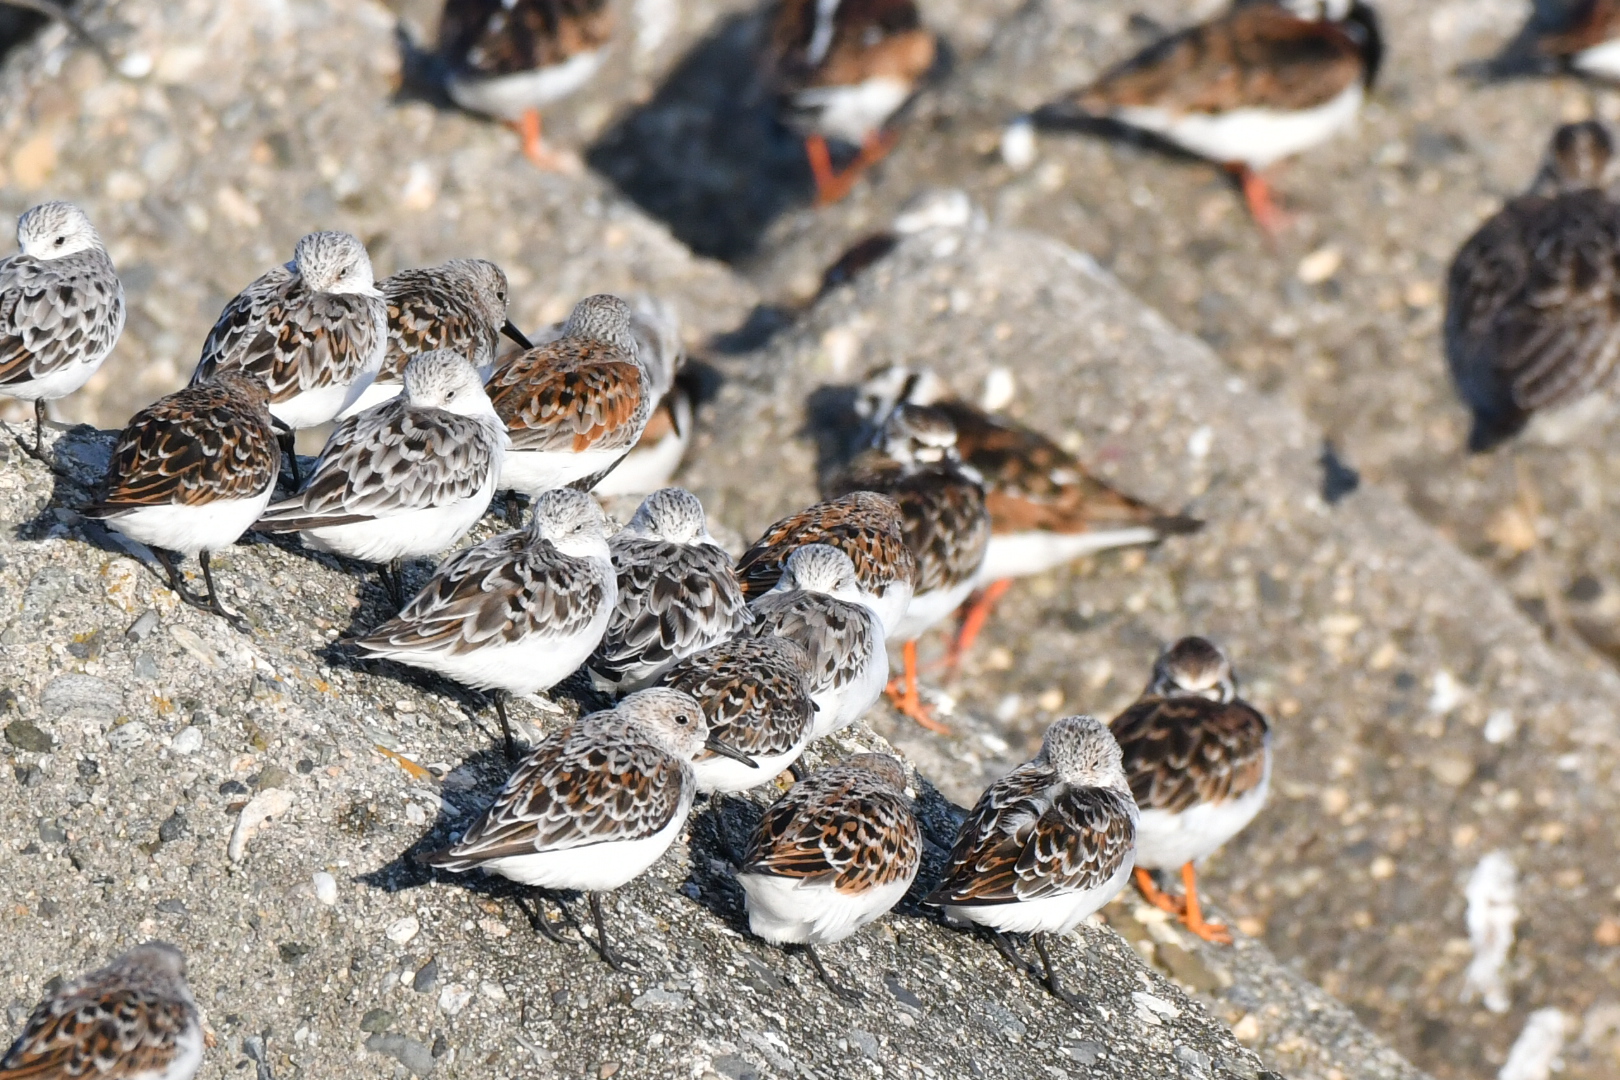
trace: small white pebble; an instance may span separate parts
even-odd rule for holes
[[[1005,752],[1009,749],[1009,745],[1003,738],[988,732],[984,732],[979,735],[980,742],[993,753],[1000,754]]]
[[[1433,677],[1431,695],[1427,705],[1429,711],[1438,715],[1443,715],[1453,710],[1463,701],[1467,694],[1466,690],[1449,671],[1440,668]]]
[[[1510,1050],[1507,1060],[1497,1074],[1498,1080],[1547,1080],[1551,1073],[1560,1067],[1560,1059],[1569,1019],[1557,1008],[1542,1008],[1530,1014],[1522,1031]]]
[[[151,73],[154,67],[153,57],[149,53],[142,51],[136,51],[127,55],[118,63],[118,71],[127,78],[136,79],[144,78]]]
[[[1495,1013],[1505,1013],[1511,1005],[1503,970],[1514,943],[1516,922],[1518,918],[1516,869],[1510,857],[1503,851],[1493,851],[1483,857],[1472,873],[1465,887],[1466,909],[1465,919],[1473,955],[1464,976],[1463,1002],[1480,997],[1486,1008]]]
[[[980,403],[982,408],[992,412],[1001,410],[1011,402],[1016,392],[1016,380],[1011,370],[1002,366],[997,366],[990,369],[985,378]]]
[[[407,916],[392,923],[385,929],[385,937],[391,942],[397,945],[404,945],[413,939],[420,931],[420,923],[415,917]]]
[[[1517,724],[1513,713],[1507,709],[1497,709],[1490,713],[1486,720],[1483,731],[1483,736],[1487,742],[1497,746],[1510,740],[1516,731]]]
[[[1033,165],[1038,155],[1038,149],[1034,125],[1030,117],[1021,117],[1011,122],[1003,131],[1000,142],[1000,152],[1003,162],[1015,172],[1025,171]]]
[[[1211,426],[1203,425],[1196,429],[1189,437],[1187,443],[1187,453],[1193,460],[1201,461],[1207,458],[1213,445],[1214,432]]]
[[[402,714],[411,714],[417,711],[415,703],[407,699],[402,699],[394,702],[394,712]]]
[[[440,1009],[450,1016],[456,1015],[465,1008],[472,998],[474,992],[460,984],[452,984],[445,987],[439,995],[438,1002]]]
[[[508,1000],[508,995],[500,984],[490,981],[482,981],[479,988],[481,993],[486,997],[497,1002],[504,1002]]]
[[[1310,253],[1299,262],[1296,272],[1297,276],[1302,283],[1312,285],[1319,284],[1333,277],[1341,267],[1343,260],[1343,255],[1335,246],[1325,246]]]
[[[410,824],[419,826],[425,823],[428,817],[427,812],[418,804],[414,802],[407,802],[405,810],[405,817]]]
[[[336,880],[331,874],[324,871],[318,871],[313,876],[313,882],[315,894],[318,901],[327,906],[335,905],[338,897]]]
[[[203,732],[195,726],[188,726],[175,735],[170,745],[170,749],[174,754],[184,756],[190,755],[200,750],[203,744]]]

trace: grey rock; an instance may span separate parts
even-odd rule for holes
[[[385,1009],[375,1008],[365,1013],[360,1022],[360,1028],[363,1032],[378,1034],[388,1031],[395,1023],[396,1019],[394,1014]]]
[[[437,987],[439,976],[439,967],[436,959],[430,959],[417,970],[412,981],[413,989],[419,993],[428,993]]]
[[[430,1048],[417,1040],[398,1033],[372,1034],[365,1042],[366,1049],[395,1059],[415,1076],[424,1077],[432,1073],[436,1064]]]
[[[67,832],[59,820],[49,820],[41,818],[37,826],[37,835],[41,841],[52,844],[65,843],[67,839]]]
[[[131,623],[125,632],[126,640],[132,643],[139,643],[145,640],[158,625],[160,620],[158,614],[155,610],[149,609]]]
[[[7,742],[18,749],[34,753],[48,753],[54,748],[54,740],[51,735],[30,721],[24,720],[15,720],[5,726],[4,733]]]
[[[159,677],[160,672],[155,659],[150,652],[142,652],[136,658],[132,666],[132,673],[136,679],[149,682],[156,681]]]
[[[159,839],[167,844],[183,838],[189,831],[189,825],[186,818],[180,811],[176,810],[160,825],[158,832]]]
[[[41,695],[41,707],[48,716],[82,718],[109,722],[117,718],[124,708],[123,693],[112,683],[96,676],[74,673],[64,673],[50,680]]]

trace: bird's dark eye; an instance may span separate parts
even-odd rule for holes
[[[446,396],[445,400],[448,402],[454,400],[456,396],[456,391],[450,391]]]
[[[690,721],[690,717],[685,713],[677,715],[676,719],[677,723],[682,726],[686,726]]]

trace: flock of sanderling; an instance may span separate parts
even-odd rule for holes
[[[916,639],[964,607],[949,663],[957,662],[1007,581],[1112,545],[1149,543],[1200,525],[1110,490],[1048,439],[951,397],[931,373],[892,368],[874,373],[860,392],[872,446],[825,483],[825,500],[773,524],[737,561],[713,539],[701,501],[665,483],[691,430],[691,407],[678,403],[682,356],[665,307],[592,295],[534,345],[508,320],[505,276],[490,263],[467,259],[374,282],[367,251],[352,235],[325,231],[302,238],[290,263],[263,274],[224,308],[189,386],[139,411],[117,438],[100,497],[82,513],[152,551],[181,598],[250,634],[251,623],[222,605],[208,557],[251,531],[297,533],[307,547],[379,567],[396,613],[352,642],[361,654],[410,666],[492,694],[514,771],[486,813],[451,846],[419,860],[453,874],[478,869],[534,889],[534,930],[558,937],[543,901],[568,890],[588,893],[598,955],[617,968],[599,897],[652,867],[685,828],[694,799],[748,793],[791,771],[796,781],[732,853],[752,930],[765,941],[804,949],[818,974],[844,997],[815,952],[889,912],[914,885],[924,844],[899,760],[865,753],[804,777],[796,763],[811,743],[854,724],[889,690],[902,714],[944,731],[917,690]],[[963,823],[943,877],[925,899],[954,924],[974,926],[1030,974],[1011,935],[1033,935],[1046,987],[1068,1001],[1044,938],[1071,930],[1137,877],[1146,895],[1212,941],[1230,937],[1202,918],[1191,868],[1261,810],[1270,777],[1267,721],[1236,698],[1226,657],[1202,638],[1187,638],[1162,655],[1144,698],[1110,727],[1090,716],[1068,716],[1049,728],[1039,755],[990,787]],[[42,403],[80,387],[111,350],[123,322],[122,288],[97,234],[77,207],[47,202],[22,216],[19,253],[0,263],[0,282],[29,358],[4,389]],[[158,1077],[190,1077],[203,1049],[179,954],[154,943],[53,994],[0,1065],[0,1077],[49,1062],[146,1054]],[[579,670],[617,702],[520,751],[507,719],[507,699],[548,690]],[[455,551],[407,598],[402,563],[453,549],[505,491],[511,530]],[[590,491],[623,466],[652,491],[617,532]],[[337,421],[313,470],[301,477],[290,449],[294,431]],[[1186,898],[1162,894],[1148,871],[1185,866]],[[904,645],[905,677],[889,684],[888,644]],[[196,555],[206,591],[189,589],[179,563]],[[41,412],[27,450],[48,462]],[[502,331],[520,347],[499,354]]]
[[[683,831],[697,794],[719,799],[795,775],[733,858],[753,933],[771,943],[802,948],[821,979],[846,998],[815,952],[886,914],[915,886],[924,844],[899,760],[865,753],[802,777],[796,762],[810,744],[855,722],[888,691],[904,716],[943,731],[918,689],[916,639],[962,610],[947,662],[953,668],[1011,581],[1099,550],[1197,531],[1199,524],[1109,489],[1049,438],[957,399],[933,373],[896,367],[872,373],[857,398],[871,447],[824,483],[823,501],[775,524],[736,562],[713,540],[699,499],[667,483],[689,440],[694,412],[676,324],[658,300],[589,296],[533,343],[507,319],[507,278],[489,261],[459,260],[375,281],[365,246],[345,232],[315,232],[228,304],[208,337],[190,386],[138,412],[118,438],[100,500],[81,511],[153,552],[179,597],[250,632],[248,620],[222,606],[208,558],[249,531],[297,533],[307,547],[377,566],[397,613],[354,643],[360,651],[492,693],[514,771],[488,811],[452,845],[420,860],[453,874],[478,869],[535,889],[534,929],[558,937],[541,902],[564,890],[588,893],[599,956],[617,968],[599,898],[648,870]],[[1202,914],[1193,867],[1253,820],[1268,795],[1271,758],[1267,720],[1239,697],[1226,655],[1205,639],[1188,636],[1163,652],[1140,699],[1109,724],[1081,715],[1054,722],[1037,756],[988,787],[961,825],[944,872],[922,902],[985,935],[1009,961],[1067,1001],[1046,937],[1070,931],[1134,880],[1144,896],[1210,942],[1231,938]],[[1535,411],[1566,404],[1609,379],[1617,318],[1608,287],[1620,249],[1620,206],[1608,195],[1614,145],[1601,124],[1560,128],[1536,185],[1481,228],[1452,265],[1445,343],[1455,382],[1477,419],[1470,446],[1480,450],[1517,434]],[[1233,169],[1261,226],[1284,224],[1259,170],[1342,129],[1358,111],[1384,57],[1378,18],[1366,0],[1237,2],[1227,14],[1174,35],[1033,116],[1047,123],[1103,120],[1143,129]],[[852,4],[783,0],[768,45],[772,87],[805,139],[821,202],[839,198],[894,142],[885,126],[934,66],[938,47],[910,0]],[[18,254],[0,262],[0,392],[37,405],[30,453],[44,459],[45,404],[79,390],[113,349],[125,321],[123,289],[97,232],[76,206],[50,201],[22,215]],[[152,942],[50,995],[0,1063],[0,1076],[130,1076],[190,1080],[207,1042],[177,950]],[[520,122],[531,159],[550,165],[536,109],[588,80],[613,29],[606,0],[553,10],[541,0],[450,0],[440,36],[457,102]],[[506,699],[548,690],[578,670],[619,702],[543,739],[519,759]],[[1575,26],[1536,46],[1580,70],[1611,77],[1620,4],[1585,4]],[[453,549],[503,492],[510,531],[453,553],[407,598],[402,563]],[[337,422],[309,478],[291,452],[294,432]],[[652,493],[616,533],[591,493]],[[833,170],[828,138],[860,147],[843,172]],[[179,567],[196,555],[207,591],[190,591]],[[902,645],[904,678],[888,681],[888,644]],[[1180,869],[1183,895],[1166,894],[1154,874]],[[1013,935],[1031,935],[1042,970],[1026,962]],[[285,466],[292,486],[272,504]]]

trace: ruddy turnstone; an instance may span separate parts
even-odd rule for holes
[[[631,309],[623,299],[603,293],[578,302],[559,337],[509,359],[494,370],[486,387],[513,441],[502,470],[501,487],[531,496],[556,487],[573,486],[587,491],[619,463],[636,444],[648,422],[656,396],[630,327]]]
[[[576,92],[594,76],[603,60],[616,23],[608,0],[446,0],[439,25],[439,50],[449,66],[446,90],[459,107],[504,120],[521,134],[524,154],[540,169],[565,168],[565,161],[543,144],[540,109]]]
[[[1474,415],[1468,446],[1472,452],[1485,451],[1521,432],[1535,412],[1568,406],[1611,382],[1620,350],[1620,315],[1612,301],[1620,271],[1620,204],[1605,190],[1614,173],[1612,137],[1601,123],[1589,121],[1560,127],[1553,137],[1544,166],[1528,193],[1510,201],[1462,246],[1450,267],[1444,336],[1449,369],[1459,393]]]
[[[992,534],[975,582],[982,591],[965,614],[949,661],[953,666],[976,639],[994,605],[1015,578],[1043,573],[1089,554],[1116,547],[1156,543],[1168,536],[1194,533],[1204,526],[1198,518],[1168,513],[1117,490],[1090,474],[1075,457],[1039,432],[993,414],[953,395],[943,380],[931,372],[890,365],[873,373],[861,387],[856,410],[870,420],[878,420],[904,401],[932,406],[947,418],[955,430],[957,456],[982,481]]]
[[[744,792],[772,780],[794,764],[812,739],[817,709],[811,688],[811,658],[802,645],[790,638],[773,636],[753,637],[737,636],[682,659],[662,673],[660,684],[691,694],[702,705],[712,736],[749,757],[757,767],[751,767],[706,750],[693,760],[698,791],[706,793]]]
[[[885,126],[917,91],[935,63],[939,45],[934,35],[922,25],[915,0],[780,0],[777,6],[766,57],[767,79],[781,103],[780,111],[786,123],[802,135],[816,184],[818,206],[836,202],[847,194],[862,171],[886,157],[897,139]],[[834,170],[828,139],[859,147],[854,160],[841,171]]]
[[[918,566],[914,591],[903,618],[888,640],[903,643],[904,689],[890,687],[899,711],[928,729],[948,733],[922,701],[918,691],[917,638],[956,611],[972,591],[991,538],[991,519],[986,509],[985,490],[977,474],[963,466],[956,449],[956,430],[947,414],[932,407],[902,402],[889,412],[873,448],[858,456],[825,484],[823,495],[836,496],[856,491],[873,491],[892,497],[900,509],[904,540]]]
[[[907,777],[899,762],[886,754],[858,754],[839,764],[816,772],[794,786],[764,812],[736,878],[745,893],[750,931],[773,945],[801,946],[821,979],[842,999],[859,1001],[860,993],[833,982],[816,953],[816,947],[840,942],[890,910],[906,895],[921,866],[922,836],[905,791]]]
[[[572,726],[546,737],[525,757],[486,813],[451,847],[422,857],[421,862],[458,873],[478,868],[538,890],[536,899],[551,889],[587,891],[597,931],[596,951],[615,970],[625,961],[606,938],[599,894],[621,887],[646,871],[663,855],[684,828],[696,789],[691,759],[706,748],[745,761],[745,757],[709,735],[701,706],[690,695],[667,688],[653,688],[628,695],[615,709],[588,715]],[[559,942],[538,906],[531,920],[536,930]]]
[[[185,603],[220,616],[245,633],[250,628],[244,618],[226,610],[219,600],[211,572],[210,555],[235,543],[256,521],[269,503],[279,473],[280,451],[268,406],[270,395],[262,379],[229,370],[197,382],[138,411],[120,435],[109,462],[101,500],[81,511],[86,517],[104,520],[110,528],[150,548],[168,574],[168,585]],[[183,585],[175,558],[197,554],[207,588],[207,597],[199,597]]]
[[[1047,731],[1039,754],[987,788],[962,824],[943,879],[926,902],[944,907],[948,918],[985,927],[1005,956],[1023,969],[1030,970],[1004,934],[1031,933],[1045,970],[1046,987],[1056,996],[1073,1004],[1077,1000],[1062,987],[1047,951],[1044,934],[1066,934],[1119,893],[1130,878],[1134,863],[1138,812],[1123,769],[1120,748],[1106,726],[1092,716],[1071,716],[1056,721]]]
[[[404,368],[404,394],[340,422],[327,441],[309,483],[301,493],[268,508],[255,527],[264,532],[300,532],[305,543],[317,549],[381,566],[382,579],[396,610],[403,602],[402,561],[443,552],[464,537],[487,509],[491,502],[508,439],[472,363],[458,351],[439,350],[414,356]]]
[[[738,573],[745,594],[752,600],[775,586],[788,558],[796,548],[809,544],[826,544],[841,550],[852,562],[861,599],[878,615],[886,635],[899,628],[915,589],[916,561],[904,540],[904,522],[897,504],[888,496],[871,492],[855,492],[811,506],[772,525],[738,561]]]
[[[0,394],[35,403],[35,439],[30,453],[43,460],[42,432],[48,402],[65,397],[82,387],[99,368],[116,344],[125,323],[124,290],[103,242],[85,214],[71,203],[55,201],[38,205],[23,213],[17,224],[18,253],[0,260]]]
[[[1379,71],[1384,48],[1377,14],[1365,0],[1253,0],[1236,3],[1228,13],[1163,39],[1090,84],[1036,111],[1036,121],[1057,124],[1103,119],[1151,133],[1191,153],[1224,166],[1238,177],[1251,213],[1260,227],[1275,234],[1287,221],[1275,205],[1262,171],[1325,140],[1354,121]]]
[[[704,510],[697,497],[681,488],[666,488],[648,495],[627,525],[609,541],[618,581],[617,603],[604,637],[587,663],[593,682],[604,691],[621,692],[649,685],[672,663],[731,636],[749,617],[731,557],[709,534]]]
[[[774,587],[750,603],[753,621],[738,631],[740,636],[777,636],[795,641],[807,651],[810,665],[809,686],[817,711],[810,739],[814,740],[844,728],[864,714],[884,692],[887,670],[884,627],[859,583],[853,563],[842,550],[818,542],[793,549]]]
[[[1270,734],[1266,718],[1238,697],[1230,662],[1220,649],[1202,637],[1185,637],[1161,654],[1142,698],[1113,720],[1110,727],[1121,748],[1125,772],[1139,810],[1135,878],[1149,902],[1182,918],[1189,930],[1208,941],[1231,943],[1226,927],[1203,920],[1196,887],[1196,862],[1217,850],[1251,822],[1267,801],[1271,764]],[[1151,871],[1181,869],[1185,899],[1179,903],[1156,888]]]
[[[583,492],[558,488],[535,497],[533,517],[526,528],[497,536],[452,555],[398,615],[355,643],[365,653],[434,672],[472,688],[493,692],[508,759],[517,756],[503,700],[507,694],[527,695],[551,688],[578,668],[600,642],[616,603],[617,587],[608,544],[609,523],[594,500]]]
[[[384,361],[375,376],[343,415],[352,415],[381,403],[401,392],[405,365],[415,355],[446,348],[465,355],[484,377],[488,375],[496,361],[502,334],[526,350],[533,345],[508,317],[509,287],[505,273],[495,263],[480,259],[455,259],[434,267],[404,270],[377,283],[387,307],[387,343]]]
[[[94,1077],[109,1080],[191,1080],[202,1063],[206,1038],[194,998],[186,982],[186,963],[180,952],[168,944],[150,941],[127,952],[103,968],[63,985],[35,1007],[21,1034],[0,1061],[0,1078],[47,1080]]]
[[[1565,4],[1566,15],[1558,24],[1535,37],[1531,46],[1538,55],[1557,59],[1576,72],[1605,80],[1620,81],[1620,0],[1578,0],[1573,4]]]
[[[357,398],[381,364],[386,350],[387,308],[375,285],[371,263],[363,243],[346,232],[316,232],[299,239],[292,262],[264,273],[226,305],[206,341],[192,380],[194,384],[218,372],[239,371],[260,377],[270,389],[271,413],[292,431],[328,423]],[[290,430],[281,443],[296,485],[300,478]]]

